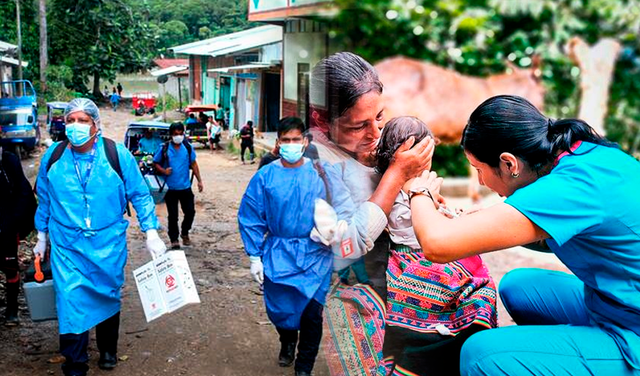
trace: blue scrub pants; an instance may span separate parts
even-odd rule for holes
[[[471,336],[463,346],[461,356],[460,367],[461,375],[569,375],[574,376],[591,375],[640,375],[640,371],[630,368],[613,338],[602,329],[590,325],[587,310],[584,304],[584,284],[575,276],[561,272],[537,269],[517,269],[506,274],[500,282],[499,291],[503,304],[518,326],[513,326],[483,331]]]

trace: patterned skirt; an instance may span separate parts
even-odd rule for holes
[[[478,329],[497,327],[496,294],[495,285],[480,257],[476,256],[445,264],[436,264],[427,260],[421,251],[395,245],[390,252],[387,273],[388,294],[386,306],[370,286],[360,284],[353,286],[338,284],[327,302],[325,319],[326,333],[330,337],[326,344],[325,353],[332,376],[377,375],[422,375],[422,365],[432,352],[437,360],[444,360],[438,352],[446,354],[455,348],[457,358],[463,341]],[[457,373],[458,364],[448,364],[453,374]]]

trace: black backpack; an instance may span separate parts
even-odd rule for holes
[[[172,141],[168,141],[163,144],[162,148],[160,165],[165,166],[167,166],[169,158],[168,157],[168,149]],[[190,143],[185,139],[182,143],[185,147],[186,148],[189,160],[189,166],[191,166],[192,161],[191,159],[192,147]]]
[[[161,154],[161,159],[159,164],[165,167],[168,165],[169,161],[168,153],[168,149],[172,142],[173,141],[168,141],[163,144]],[[191,169],[192,159],[191,155],[192,153],[192,147],[190,143],[185,139],[182,143],[185,147],[187,151],[189,163],[189,169]],[[190,179],[191,184],[193,181],[194,175],[192,171]],[[162,192],[164,188],[165,183],[160,188],[160,192]]]
[[[107,157],[109,163],[113,169],[124,183],[124,180],[116,147],[116,143],[112,140],[103,136],[103,142],[105,153]],[[46,169],[47,173],[48,173],[53,164],[57,162],[61,157],[69,144],[69,140],[64,140],[57,145],[52,153],[51,157],[48,161]]]
[[[112,168],[118,175],[124,184],[123,175],[118,155],[115,141],[105,137],[103,137],[103,144],[106,156],[109,163]],[[69,140],[65,140],[57,144],[47,164],[46,169],[47,173],[48,173],[53,164],[57,162],[61,157],[69,144]],[[131,215],[129,202],[127,198],[126,214]]]

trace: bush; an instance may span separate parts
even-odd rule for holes
[[[74,98],[75,94],[73,90],[68,88],[72,86],[73,72],[70,67],[64,65],[56,66],[52,65],[47,68],[47,89],[43,96],[46,102],[57,101],[68,101]]]

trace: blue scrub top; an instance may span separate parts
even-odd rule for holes
[[[546,242],[560,260],[585,284],[585,304],[588,309],[593,324],[601,326],[615,338],[629,363],[636,368],[640,368],[640,193],[640,163],[615,147],[607,147],[583,142],[574,153],[564,156],[550,174],[517,191],[505,201],[522,213],[551,236]]]
[[[161,139],[157,137],[153,137],[149,139],[148,139],[144,137],[139,140],[139,151],[145,153],[156,153],[156,152],[162,143]]]
[[[166,160],[164,168],[171,167],[172,169],[172,174],[166,177],[166,184],[170,190],[182,190],[189,189],[191,186],[190,176],[189,169],[190,171],[189,159],[185,145],[181,144],[179,149],[176,149],[172,143],[168,147],[167,153],[168,165]],[[162,148],[159,148],[154,155],[154,163],[161,163],[162,159]],[[191,150],[191,162],[196,161],[196,154],[193,148]]]

